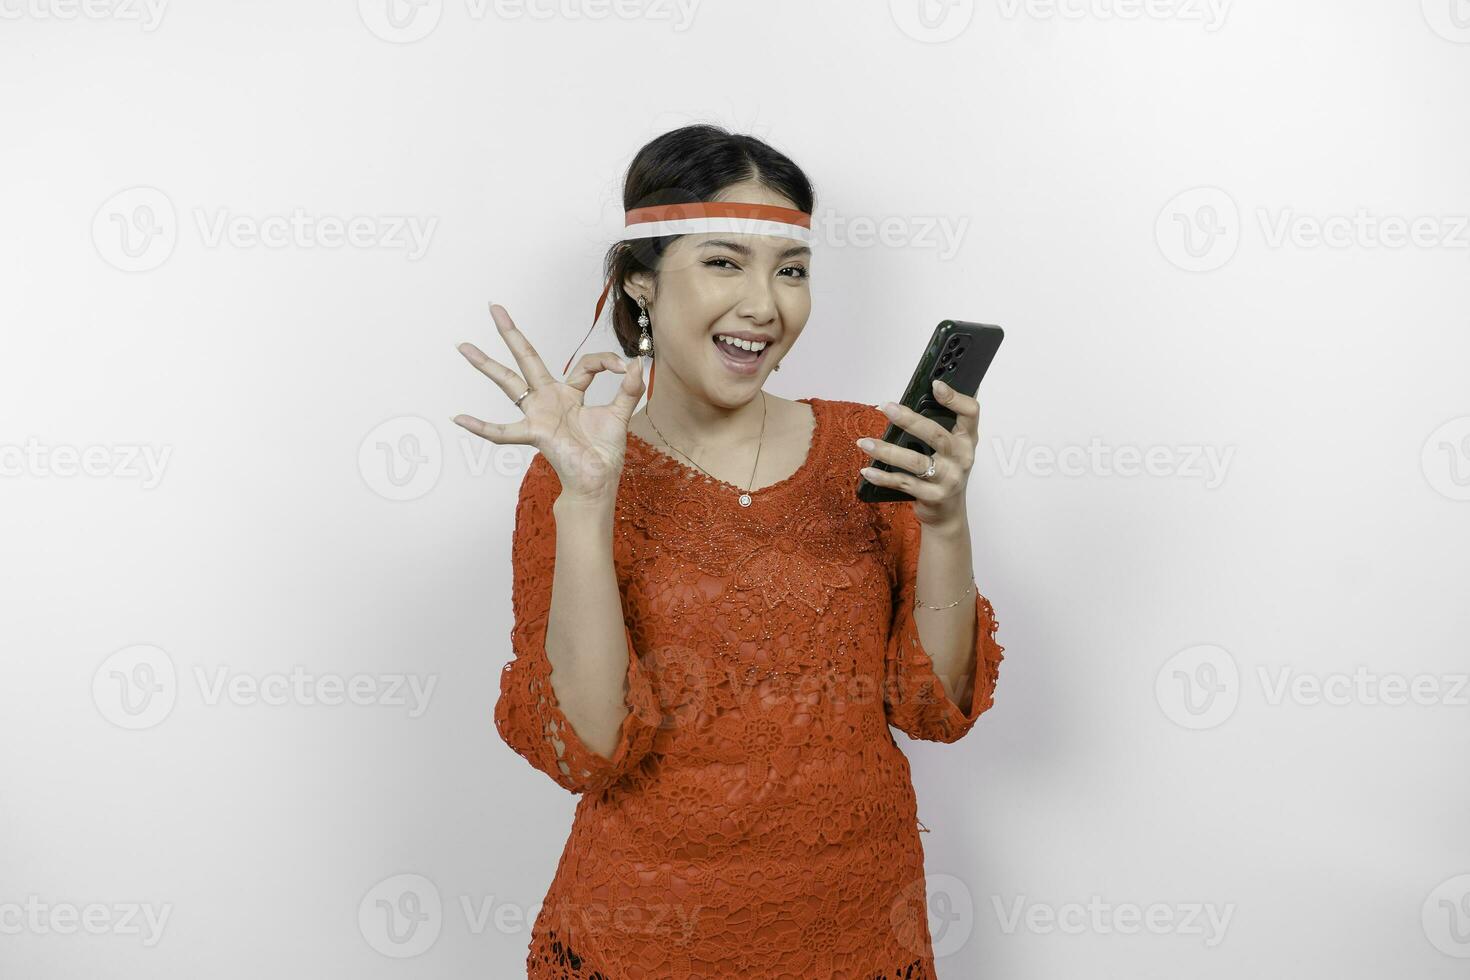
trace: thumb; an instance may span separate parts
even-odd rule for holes
[[[617,391],[609,406],[613,413],[628,424],[645,388],[641,373],[641,358],[635,356],[629,359],[626,372],[624,373]]]

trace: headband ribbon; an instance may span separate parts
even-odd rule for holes
[[[738,202],[697,202],[649,206],[626,211],[623,241],[708,232],[728,232],[790,238],[809,243],[813,241],[810,213],[777,206]],[[598,299],[588,337],[599,320],[612,284],[609,276]],[[587,337],[585,336],[563,368],[563,377]],[[651,399],[653,388],[653,370],[650,369],[647,397]]]

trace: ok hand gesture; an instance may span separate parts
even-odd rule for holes
[[[503,307],[491,303],[490,313],[521,371],[520,375],[467,342],[459,345],[458,350],[477,369],[492,380],[524,412],[524,419],[508,424],[486,422],[464,414],[454,416],[454,423],[495,444],[532,445],[545,455],[559,477],[563,494],[605,502],[615,499],[624,460],[629,422],[644,389],[639,358],[632,359],[632,371],[613,351],[583,354],[564,381],[557,381]],[[607,405],[591,406],[584,404],[585,393],[594,376],[604,369],[625,374],[614,399]]]

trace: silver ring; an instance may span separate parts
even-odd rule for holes
[[[923,473],[918,475],[920,479],[928,480],[935,474],[936,470],[935,457],[931,454],[929,457],[929,465],[927,470]]]
[[[531,392],[532,388],[528,387],[521,395],[514,400],[514,404],[519,407],[521,401]]]

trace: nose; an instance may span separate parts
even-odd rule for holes
[[[736,312],[738,316],[749,320],[755,325],[765,325],[776,319],[777,311],[772,284],[761,277],[749,277]]]

